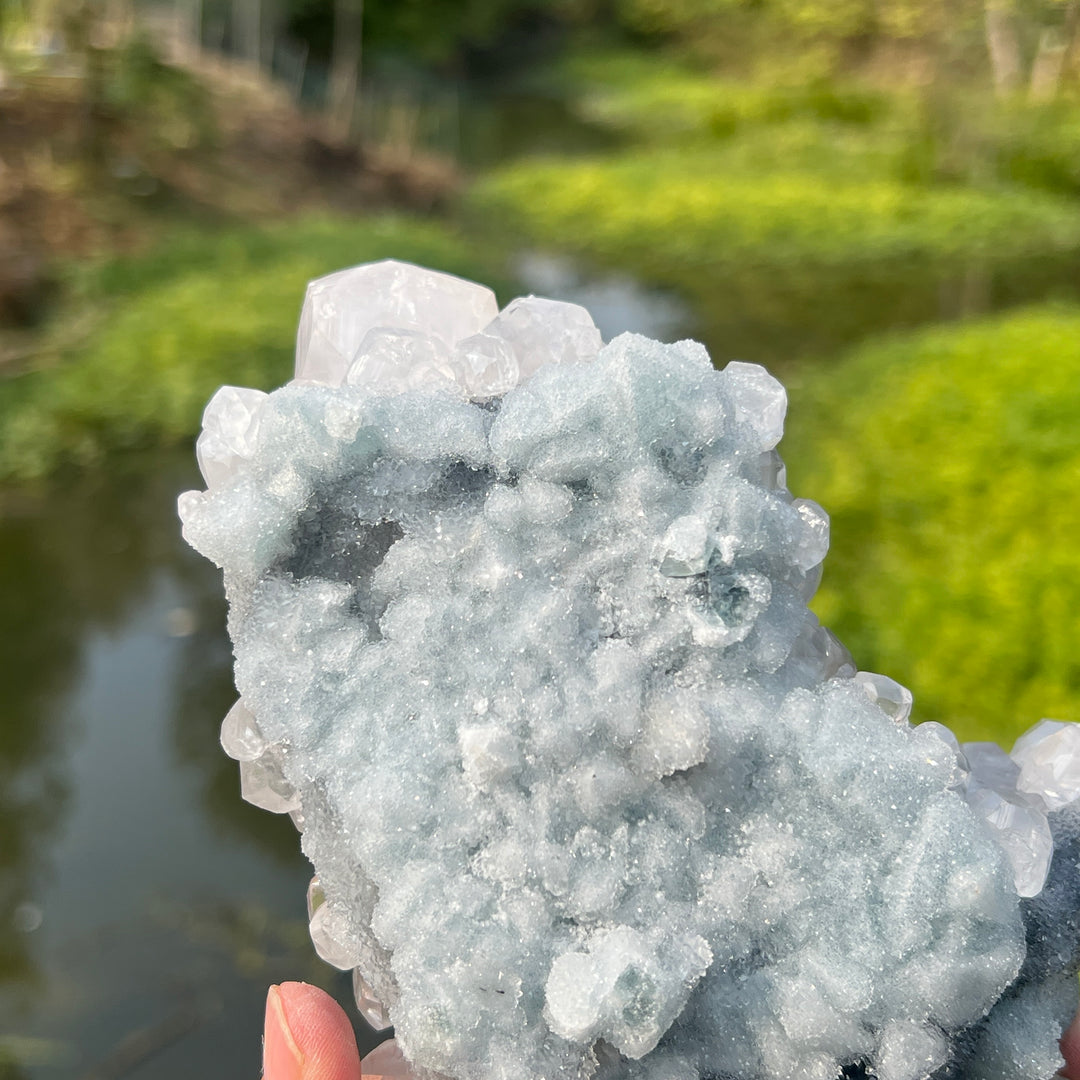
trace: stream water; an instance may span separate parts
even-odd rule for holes
[[[315,977],[333,987],[331,973],[311,959],[302,921],[307,869],[290,822],[260,812],[240,801],[235,766],[216,748],[216,719],[233,699],[219,575],[181,542],[176,525],[175,494],[199,480],[186,452],[130,462],[42,497],[7,502],[0,524],[0,635],[6,700],[0,734],[0,770],[4,828],[0,841],[0,876],[5,922],[0,928],[0,1076],[145,1077],[257,1075],[261,986],[284,977]]]

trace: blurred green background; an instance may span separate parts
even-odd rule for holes
[[[788,483],[833,514],[833,548],[815,607],[866,669],[885,672],[913,688],[917,719],[947,721],[966,739],[1011,740],[1043,715],[1080,722],[1080,0],[173,0],[0,0],[0,1019],[0,1077],[154,1078],[257,1075],[262,993],[272,979],[309,978],[348,998],[345,981],[313,958],[302,917],[307,868],[291,824],[241,803],[235,768],[216,747],[216,726],[234,698],[219,576],[179,541],[174,496],[199,483],[191,450],[204,402],[221,382],[272,388],[290,375],[294,328],[305,281],[341,266],[392,255],[493,283],[503,301],[528,290],[587,303],[608,338],[624,329],[705,340],[718,366],[734,358],[765,363],[789,385]]]

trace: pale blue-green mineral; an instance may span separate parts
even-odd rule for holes
[[[1008,754],[988,743],[960,747],[943,725],[910,723],[911,694],[887,677],[863,672],[808,609],[828,546],[828,516],[813,502],[790,495],[778,453],[786,402],[784,389],[759,366],[734,362],[717,371],[702,346],[624,335],[605,345],[584,308],[529,296],[500,311],[489,289],[417,267],[385,261],[314,281],[303,305],[295,381],[269,395],[226,386],[208,404],[197,453],[210,490],[180,497],[186,539],[224,569],[240,699],[223,725],[224,748],[240,761],[244,796],[259,806],[293,815],[317,875],[309,897],[312,937],[325,960],[356,971],[357,1000],[376,1028],[391,1025],[411,1074],[470,1080],[769,1080],[1049,1080],[1061,1063],[1056,1042],[1076,1006],[1080,894],[1080,725],[1043,722]]]

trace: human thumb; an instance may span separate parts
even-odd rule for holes
[[[269,987],[266,1006],[263,1051],[263,1080],[361,1080],[360,1061],[353,1028],[342,1008],[324,991],[304,983],[288,982]]]
[[[1066,1062],[1065,1067],[1059,1075],[1069,1080],[1080,1080],[1080,1013],[1066,1031],[1061,1041],[1061,1049]]]

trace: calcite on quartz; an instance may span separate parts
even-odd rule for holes
[[[244,797],[296,820],[317,875],[309,894],[310,933],[320,957],[354,974],[357,1002],[372,1027],[396,1034],[365,1062],[366,1074],[486,1080],[706,1080],[1049,1080],[1061,1063],[1056,1040],[1076,1005],[1080,931],[1080,726],[1045,720],[1006,753],[991,743],[960,744],[941,723],[911,724],[912,694],[887,676],[862,671],[808,609],[828,545],[828,515],[813,502],[790,495],[778,453],[786,401],[781,384],[753,363],[714,368],[701,345],[624,335],[605,345],[583,307],[527,296],[499,312],[491,290],[438,272],[387,261],[336,273],[309,286],[299,328],[295,381],[269,395],[226,386],[208,404],[197,456],[209,489],[180,497],[186,538],[224,569],[240,699],[223,722],[222,744],[239,763]]]

